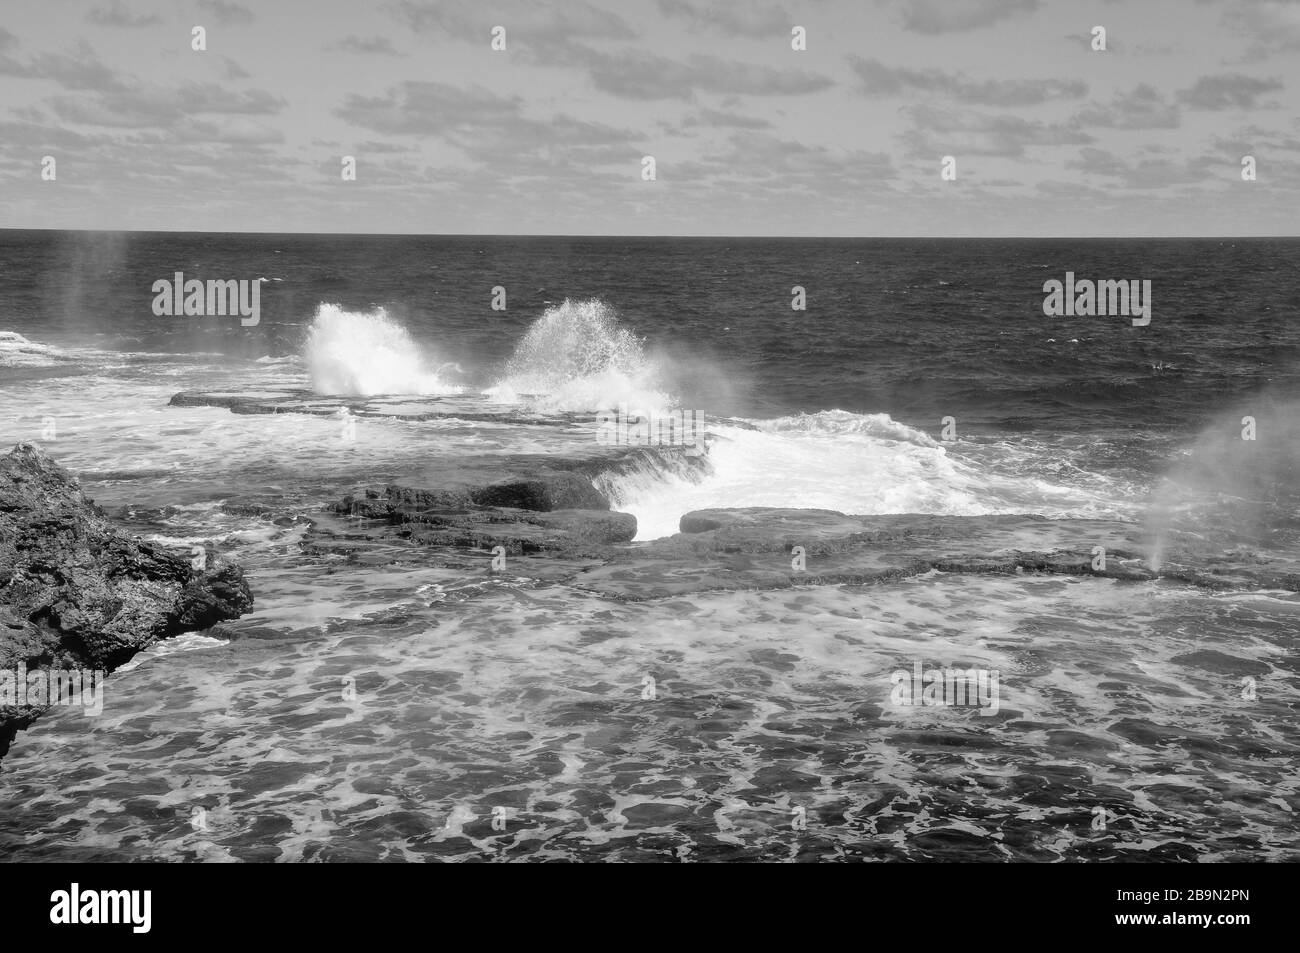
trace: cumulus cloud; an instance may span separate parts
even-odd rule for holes
[[[161,18],[155,14],[133,13],[122,0],[111,0],[107,4],[90,8],[86,18],[92,23],[107,26],[131,28],[140,27],[161,23]]]
[[[1121,158],[1109,151],[1088,147],[1080,150],[1078,157],[1067,161],[1066,166],[1084,174],[1113,179],[1126,188],[1143,189],[1162,189],[1170,186],[1200,182],[1212,176],[1215,163],[1204,156],[1182,162],[1166,158],[1139,158],[1130,160]]]
[[[953,154],[1011,157],[1024,156],[1027,147],[1090,144],[1094,138],[1080,129],[1066,125],[1032,120],[1010,115],[983,113],[967,109],[954,110],[925,105],[904,107],[903,113],[913,124],[903,134],[903,140],[912,155],[931,157]]]
[[[570,51],[569,61],[585,68],[595,87],[603,92],[626,99],[646,100],[691,99],[700,92],[728,95],[793,96],[815,93],[834,85],[829,78],[816,72],[796,68],[729,60],[706,54],[693,54],[680,61],[641,49],[610,53],[575,45]]]
[[[959,73],[949,73],[936,68],[916,69],[886,66],[878,60],[850,56],[850,66],[861,81],[860,92],[869,96],[886,96],[933,94],[976,105],[1006,107],[1035,105],[1054,100],[1079,98],[1087,93],[1087,84],[1080,80],[1038,79],[1006,79],[972,80]]]
[[[334,113],[355,126],[385,135],[435,138],[453,145],[477,164],[478,174],[487,183],[496,175],[536,175],[539,169],[563,170],[566,176],[580,176],[599,166],[639,163],[638,134],[602,123],[580,120],[561,113],[540,119],[527,115],[521,97],[501,96],[478,85],[458,86],[436,82],[410,81],[391,87],[378,96],[350,95]]]
[[[905,29],[924,34],[938,34],[969,31],[987,27],[1014,17],[1027,17],[1040,7],[1040,0],[885,0],[895,8]]]
[[[1246,53],[1247,59],[1260,59],[1275,55],[1300,51],[1300,4],[1290,0],[1238,0],[1226,7],[1221,14],[1221,22],[1225,29],[1250,41],[1250,46]]]
[[[456,87],[448,84],[426,81],[408,81],[387,89],[382,95],[370,97],[355,94],[348,97],[334,113],[352,124],[381,133],[401,135],[440,135],[457,128],[521,118],[521,100],[516,97],[503,97],[481,86]]]
[[[657,8],[667,16],[681,19],[696,28],[712,29],[728,35],[756,38],[775,37],[788,37],[794,21],[782,7],[775,5],[743,4],[700,3],[689,0],[657,0]]]
[[[231,0],[197,0],[197,5],[200,10],[213,17],[216,22],[223,25],[246,24],[253,22],[255,16],[251,10]]]
[[[48,106],[60,120],[87,125],[145,129],[170,126],[201,115],[271,115],[281,111],[287,105],[283,99],[263,90],[236,91],[217,83],[189,82],[176,87],[146,86],[99,91],[89,96],[58,95],[48,100]]]
[[[1281,91],[1285,85],[1276,79],[1265,80],[1240,74],[1222,74],[1200,77],[1192,87],[1178,93],[1177,99],[1192,109],[1213,110],[1224,110],[1228,109],[1249,110],[1255,108],[1259,97],[1267,93]]]
[[[693,194],[720,194],[745,207],[755,200],[767,201],[795,196],[803,206],[844,211],[846,196],[890,194],[898,174],[888,153],[836,148],[790,139],[762,131],[742,130],[730,133],[724,141],[706,149],[700,157],[661,168],[661,178],[680,183]]]
[[[716,109],[703,108],[687,115],[678,126],[684,129],[705,128],[760,129],[768,129],[773,125],[769,120]]]
[[[1179,108],[1154,87],[1144,83],[1127,92],[1117,93],[1108,104],[1093,104],[1080,111],[1074,118],[1075,123],[1084,127],[1124,129],[1170,129],[1179,127],[1181,119]]]
[[[7,51],[17,47],[16,37],[6,32],[0,39],[0,74],[23,78],[49,80],[68,90],[101,90],[120,91],[128,88],[126,81],[119,73],[103,63],[92,48],[82,39],[70,53],[40,52],[21,58],[11,57]]]
[[[331,50],[343,52],[367,55],[377,55],[398,56],[402,55],[394,47],[388,38],[381,36],[367,36],[348,35],[330,45]]]
[[[562,41],[578,38],[635,39],[637,32],[618,14],[584,0],[568,0],[556,3],[539,3],[535,0],[496,0],[491,6],[492,21],[486,20],[483,0],[396,0],[387,6],[388,12],[402,25],[418,33],[438,32],[474,42],[485,42],[491,25],[506,25],[508,39],[512,36],[526,44],[535,42]]]
[[[82,0],[69,16],[15,16],[1,25],[0,174],[12,223],[141,226],[335,227],[522,231],[737,231],[762,234],[871,229],[976,233],[1016,228],[1069,229],[1081,199],[1124,211],[1095,227],[1176,232],[1231,212],[1242,229],[1294,230],[1291,198],[1300,190],[1300,116],[1289,62],[1300,49],[1300,0],[1229,0],[1180,6],[1177,29],[1165,29],[1166,12],[1139,4],[1112,25],[1109,3],[1089,14],[1067,0],[696,0],[386,0],[374,5],[319,2],[323,13],[294,21],[292,42],[241,25],[284,13],[246,0],[201,0],[170,7],[161,0]],[[59,155],[60,189],[44,188],[31,174],[33,156]],[[1106,56],[1090,52],[1087,33],[1095,21],[1113,26]],[[210,52],[191,54],[186,34],[194,21],[208,26]],[[957,156],[960,184],[939,189],[939,159]],[[1259,159],[1259,183],[1241,187],[1238,162],[1247,153]],[[793,54],[788,33],[796,22],[809,27],[810,52]],[[337,157],[358,155],[363,174],[342,186]],[[491,26],[508,29],[508,52],[489,51]],[[641,181],[640,159],[657,157],[658,181]],[[1178,56],[1133,57],[1173,43]]]

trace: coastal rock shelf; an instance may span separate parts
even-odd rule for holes
[[[492,549],[500,545],[508,556],[554,551],[568,556],[600,551],[605,545],[632,541],[636,533],[636,519],[630,514],[610,511],[609,503],[587,479],[575,473],[541,472],[528,479],[507,480],[478,487],[466,486],[452,490],[422,491],[393,485],[365,490],[361,498],[347,497],[334,508],[342,516],[381,521],[398,529],[399,536],[423,545]],[[331,531],[319,525],[312,527],[317,539]]]
[[[894,581],[930,572],[1002,574],[1031,573],[1090,575],[1127,581],[1174,580],[1212,589],[1263,589],[1300,591],[1300,566],[1242,551],[1216,552],[1199,551],[1194,538],[1174,536],[1161,542],[1165,557],[1154,569],[1144,554],[1154,551],[1157,541],[1138,524],[1099,520],[1053,520],[1034,515],[944,516],[921,514],[854,516],[823,510],[764,508],[700,510],[683,515],[678,535],[634,544],[635,520],[629,514],[606,512],[608,505],[558,510],[515,496],[508,507],[478,506],[487,488],[451,491],[375,486],[336,505],[332,516],[317,520],[306,536],[310,546],[342,554],[331,542],[347,538],[350,552],[364,552],[366,540],[391,542],[396,537],[411,543],[459,550],[445,564],[463,565],[466,549],[486,552],[501,545],[509,556],[545,554],[567,562],[527,559],[510,562],[509,572],[630,601],[678,596],[701,591],[778,589],[802,585],[862,584]],[[796,568],[796,547],[802,547],[802,568]],[[1102,569],[1096,547],[1106,550]]]
[[[679,534],[623,550],[605,565],[583,571],[572,581],[575,586],[626,599],[654,598],[707,589],[758,589],[820,584],[860,584],[891,581],[930,572],[1003,574],[1021,572],[1088,575],[1135,581],[1169,578],[1210,588],[1255,588],[1300,591],[1300,566],[1261,559],[1249,553],[1199,553],[1190,539],[1166,541],[1166,560],[1157,572],[1143,556],[1155,543],[1138,524],[1097,520],[1053,520],[1034,515],[944,516],[921,514],[851,516],[827,510],[747,508],[696,511],[683,515]],[[1106,549],[1105,568],[1094,568],[1094,546]],[[803,569],[794,568],[794,547],[803,547]]]
[[[79,481],[36,446],[21,443],[0,460],[0,673],[63,667],[110,672],[152,643],[186,631],[203,629],[251,611],[253,599],[240,567],[231,565],[194,569],[189,554],[177,554],[120,532],[82,492]],[[0,705],[0,757],[6,752],[15,732],[37,718],[44,705]]]
[[[275,414],[292,413],[331,417],[344,409],[356,417],[384,417],[415,421],[450,418],[501,423],[559,427],[571,426],[576,422],[591,422],[596,418],[591,414],[553,413],[536,413],[523,410],[516,404],[497,403],[482,395],[396,396],[369,397],[346,395],[337,396],[319,395],[309,390],[288,388],[281,390],[238,392],[181,392],[171,397],[170,405],[180,407],[221,407],[237,414]]]

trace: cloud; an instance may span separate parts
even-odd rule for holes
[[[105,26],[123,27],[130,28],[146,26],[162,22],[161,18],[155,14],[135,14],[124,4],[123,0],[111,0],[107,5],[94,7],[87,13],[87,18],[90,22]]]
[[[969,31],[989,26],[1014,16],[1027,17],[1040,7],[1040,0],[884,0],[893,5],[901,16],[904,29],[924,34],[938,34]]]
[[[28,157],[38,148],[51,147],[70,150],[86,151],[115,140],[102,133],[86,133],[65,128],[51,122],[42,114],[33,111],[25,118],[15,121],[0,121],[0,150]]]
[[[902,111],[912,124],[902,137],[910,153],[915,156],[936,157],[949,154],[1018,157],[1024,155],[1026,147],[1089,144],[1094,138],[1076,127],[1028,120],[1015,116],[987,114],[968,110],[946,110],[927,105],[906,106]]]
[[[224,67],[223,74],[225,79],[230,80],[237,80],[249,78],[250,74],[239,65],[236,61],[229,57],[222,55],[219,57]]]
[[[256,89],[237,91],[212,83],[188,83],[178,88],[176,97],[179,107],[189,113],[254,114],[271,114],[279,112],[286,104],[285,100],[264,90]]]
[[[895,175],[890,156],[886,153],[873,153],[860,150],[836,150],[831,148],[778,137],[767,132],[743,131],[730,135],[731,151],[717,160],[735,167],[744,167],[774,176],[792,174],[855,173],[879,180],[891,178]]]
[[[691,197],[684,208],[721,201],[734,208],[726,215],[747,214],[774,201],[785,210],[784,215],[843,215],[853,203],[845,197],[891,194],[898,174],[888,153],[848,150],[782,138],[763,131],[744,130],[731,133],[719,147],[696,158],[658,164],[659,179]]]
[[[357,126],[381,133],[400,135],[440,135],[459,128],[472,128],[475,123],[488,124],[520,118],[522,111],[520,98],[500,96],[480,86],[456,87],[432,81],[409,81],[390,88],[381,96],[369,97],[352,94],[334,111],[337,116]]]
[[[860,92],[870,96],[888,96],[930,93],[977,105],[1002,107],[1035,105],[1057,99],[1078,98],[1086,94],[1088,86],[1080,80],[1032,79],[973,81],[959,73],[949,73],[933,68],[919,70],[889,67],[876,60],[851,56],[848,63],[862,82]]]
[[[357,148],[361,153],[376,154],[394,154],[409,153],[417,151],[417,147],[413,145],[383,141],[368,140],[357,143]]]
[[[1121,129],[1170,129],[1179,127],[1181,119],[1177,105],[1167,101],[1161,93],[1148,84],[1140,84],[1128,93],[1116,93],[1109,105],[1095,103],[1080,111],[1072,121],[1080,126]]]
[[[1090,26],[1115,16],[1124,0],[1106,0],[1090,13],[1058,0],[732,0],[382,0],[349,21],[321,13],[295,46],[276,42],[265,6],[246,0],[206,0],[167,6],[158,0],[84,0],[36,17],[0,17],[0,79],[9,93],[0,114],[0,169],[10,224],[402,230],[575,232],[808,234],[871,231],[930,233],[1210,233],[1218,221],[1235,234],[1294,231],[1285,199],[1300,194],[1300,88],[1289,62],[1300,49],[1300,0],[1222,0],[1179,8],[1175,24],[1153,11],[1112,29],[1112,50],[1126,39],[1130,55],[1096,57],[1088,48]],[[149,36],[196,22],[232,36],[202,56],[188,56],[184,37],[150,52]],[[32,157],[57,154],[67,189],[40,188]],[[789,55],[790,26],[804,23],[820,38],[809,55]],[[964,187],[938,190],[940,157],[956,155]],[[341,185],[338,158],[355,154],[363,170],[357,182]],[[1258,158],[1259,183],[1241,184],[1240,156]],[[508,54],[489,53],[490,29],[508,29]],[[656,156],[658,182],[642,182],[640,160]],[[1133,57],[1172,43],[1179,57]],[[296,68],[314,58],[346,69]]]
[[[1090,203],[1111,204],[1116,201],[1116,194],[1113,188],[1100,188],[1087,184],[1077,178],[1069,181],[1044,180],[1035,184],[1034,191],[1051,199],[1058,199],[1073,203]]]
[[[219,143],[227,145],[263,145],[284,143],[285,138],[281,130],[266,123],[251,119],[245,116],[227,116],[213,119],[189,118],[174,128],[166,131],[160,138],[164,143]]]
[[[1239,0],[1226,7],[1221,16],[1221,24],[1230,31],[1251,40],[1251,45],[1246,54],[1247,60],[1257,60],[1274,54],[1300,51],[1300,5],[1292,0]]]
[[[252,11],[231,0],[197,0],[198,7],[212,16],[217,23],[224,25],[243,24],[252,23],[255,19]]]
[[[1217,170],[1215,174],[1224,174],[1235,182],[1240,173],[1242,157],[1249,155],[1257,160],[1260,178],[1267,182],[1270,190],[1300,191],[1300,162],[1291,157],[1300,157],[1300,136],[1288,134],[1280,130],[1272,130],[1251,124],[1226,136],[1213,138],[1206,162]]]
[[[418,33],[439,32],[466,40],[487,43],[491,26],[502,25],[507,29],[507,43],[521,40],[526,45],[534,41],[565,41],[577,38],[636,39],[637,32],[619,15],[583,0],[564,0],[550,4],[529,0],[497,0],[491,6],[491,17],[487,17],[483,0],[442,0],[436,3],[417,0],[396,0],[387,6],[389,13],[405,26]]]
[[[685,116],[679,124],[680,129],[703,128],[760,129],[770,129],[773,124],[767,119],[746,116],[736,113],[704,108]]]
[[[69,53],[37,53],[23,60],[14,59],[3,51],[16,45],[12,34],[6,34],[0,45],[0,74],[32,79],[50,80],[68,90],[125,90],[128,86],[118,73],[100,61],[92,48],[82,39],[75,50]]]
[[[537,119],[525,114],[521,98],[501,96],[477,85],[458,87],[436,82],[406,81],[373,98],[352,94],[333,112],[355,126],[385,135],[435,138],[451,144],[474,163],[480,183],[485,185],[509,176],[537,176],[544,170],[567,183],[576,182],[596,167],[621,164],[629,168],[638,167],[642,154],[636,134],[600,123],[576,119],[560,113]]]
[[[1288,134],[1281,130],[1275,129],[1271,130],[1257,125],[1249,125],[1227,136],[1214,138],[1213,144],[1218,152],[1225,156],[1237,159],[1248,154],[1256,154],[1261,150],[1300,156],[1300,136]]]
[[[152,86],[101,91],[89,96],[55,96],[48,101],[49,108],[60,120],[95,126],[148,129],[174,125],[201,115],[270,115],[280,112],[286,104],[284,100],[262,90],[233,91],[217,83],[191,83],[175,87]]]
[[[1078,158],[1065,162],[1066,167],[1078,170],[1086,175],[1094,175],[1118,180],[1125,188],[1160,189],[1176,185],[1201,182],[1211,176],[1216,163],[1205,157],[1181,162],[1163,158],[1128,161],[1102,149],[1087,147],[1081,149]]]
[[[657,0],[657,7],[665,16],[686,19],[694,27],[712,29],[731,35],[755,38],[778,37],[788,37],[795,23],[783,8],[775,5],[761,6],[747,4],[735,5],[694,3],[689,0]]]
[[[356,35],[349,35],[329,46],[330,49],[343,52],[361,54],[397,56],[403,55],[396,50],[388,38],[380,36],[361,37]]]
[[[1263,80],[1240,74],[1223,74],[1221,75],[1200,77],[1192,87],[1177,94],[1178,100],[1193,109],[1212,110],[1238,109],[1247,110],[1256,108],[1256,100],[1265,93],[1281,91],[1285,85],[1276,79]]]
[[[707,54],[692,54],[683,61],[675,60],[639,49],[608,53],[573,43],[568,57],[570,61],[585,67],[593,83],[600,91],[626,99],[645,100],[690,99],[698,92],[737,95],[795,96],[818,92],[834,85],[830,79],[820,74],[804,70],[726,60]]]

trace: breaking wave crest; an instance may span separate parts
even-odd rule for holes
[[[664,412],[672,406],[672,400],[662,389],[658,364],[646,354],[642,340],[620,323],[614,310],[599,299],[574,301],[567,298],[562,304],[548,308],[526,333],[506,366],[503,378],[486,392],[498,400],[524,403],[538,410],[584,412],[627,407],[638,413]]]
[[[449,364],[430,372],[418,347],[405,328],[380,308],[370,312],[347,311],[335,304],[321,303],[308,332],[304,355],[315,391],[320,394],[372,396],[386,394],[418,394],[459,393],[461,388],[442,379],[438,374]]]

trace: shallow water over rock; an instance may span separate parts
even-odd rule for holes
[[[226,626],[230,644],[150,659],[111,680],[101,718],[58,711],[26,733],[4,764],[0,848],[11,859],[379,860],[628,859],[1293,860],[1299,743],[1290,716],[1300,698],[1300,670],[1286,645],[1300,615],[1295,595],[1214,592],[1169,583],[1058,576],[929,575],[875,585],[705,592],[629,604],[531,578],[524,559],[514,572],[341,562],[327,577],[305,561],[259,595],[259,616]],[[1000,672],[999,711],[893,705],[891,674],[918,664],[981,666]],[[313,629],[290,607],[305,604],[319,613]],[[1243,698],[1243,678],[1253,678],[1253,699]]]

